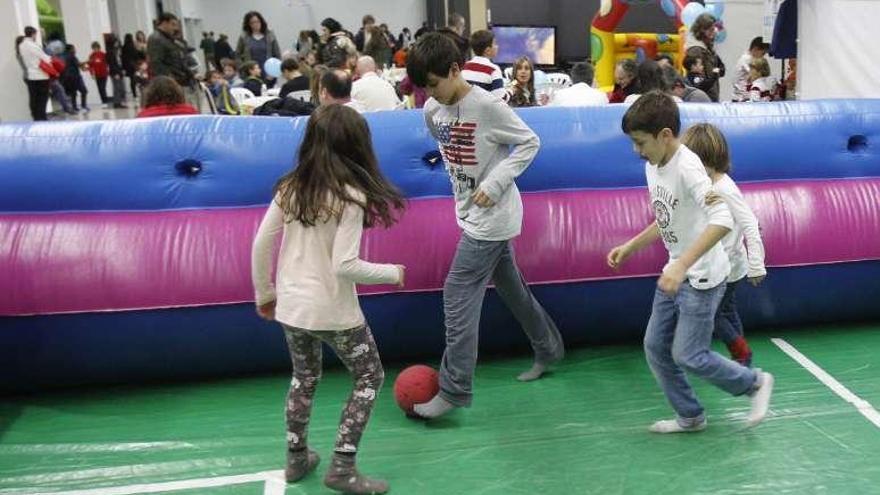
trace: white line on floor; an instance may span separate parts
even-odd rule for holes
[[[779,338],[771,338],[772,342],[817,378],[821,382],[846,401],[851,404],[866,418],[880,429],[880,413],[868,402],[853,393],[833,377],[804,355],[784,340]]]
[[[279,471],[266,471],[250,474],[183,480],[150,484],[142,484],[81,490],[77,490],[57,492],[47,492],[35,495],[130,495],[148,493],[156,493],[172,491],[214,487],[259,482],[265,482],[264,489],[264,495],[274,495],[283,492],[283,472]],[[279,481],[282,487],[279,493]]]

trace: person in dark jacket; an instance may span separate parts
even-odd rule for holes
[[[106,58],[113,89],[113,108],[128,108],[124,103],[125,97],[124,73],[120,57],[121,51],[121,47],[117,36],[111,32],[104,35],[106,52]]]
[[[453,12],[449,17],[447,26],[436,31],[450,38],[456,45],[459,50],[461,57],[460,65],[463,65],[465,60],[470,59],[469,41],[464,35],[466,22],[463,16]]]
[[[176,34],[180,29],[179,19],[173,14],[166,12],[159,16],[156,23],[156,29],[148,39],[148,61],[151,77],[163,75],[171,77],[183,87],[191,87],[193,79],[193,75],[187,64],[187,54],[176,41]]]
[[[130,87],[133,98],[137,98],[137,83],[135,74],[138,66],[142,58],[142,54],[138,51],[133,34],[127,33],[124,39],[121,56],[122,67],[126,75],[130,80]]]
[[[81,94],[81,102],[82,110],[86,112],[90,110],[87,104],[87,90],[81,73],[82,63],[78,60],[74,45],[66,44],[63,59],[65,63],[65,68],[60,77],[60,81],[72,104],[74,111],[78,111],[76,100],[77,93]]]
[[[220,34],[218,39],[214,47],[214,62],[219,71],[223,66],[222,59],[234,59],[235,55],[234,51],[229,43],[227,34]]]
[[[375,19],[372,15],[368,14],[362,18],[362,26],[358,32],[354,37],[354,40],[356,48],[359,52],[363,52],[367,43],[371,36],[370,30],[375,24]]]

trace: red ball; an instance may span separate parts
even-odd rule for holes
[[[430,401],[439,391],[439,380],[437,371],[429,366],[423,365],[413,365],[403,370],[397,377],[394,384],[394,393],[395,399],[399,407],[409,415],[413,415],[413,405]]]

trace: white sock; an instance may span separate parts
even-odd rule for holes
[[[671,419],[669,420],[661,420],[654,423],[648,430],[654,433],[683,433],[703,431],[707,426],[707,420],[703,419],[701,422],[697,422],[689,426],[682,426],[677,419]]]
[[[518,375],[517,379],[524,382],[531,381],[541,378],[546,371],[546,365],[536,362],[535,361],[530,369]]]
[[[417,404],[413,408],[416,415],[428,419],[433,419],[443,415],[457,407],[443,398],[438,394],[427,403]]]

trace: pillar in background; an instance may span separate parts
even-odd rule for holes
[[[127,33],[135,34],[138,31],[143,31],[148,37],[153,30],[153,21],[157,16],[155,0],[110,0],[111,11],[116,14],[110,18],[115,30],[122,36]]]

